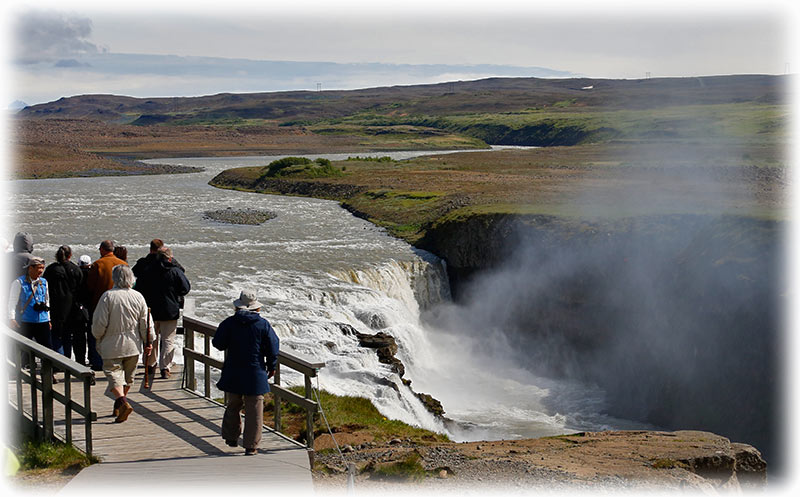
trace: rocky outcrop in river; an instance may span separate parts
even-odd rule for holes
[[[278,216],[274,212],[256,209],[235,209],[228,207],[228,208],[204,212],[204,217],[212,220],[231,224],[258,225]]]

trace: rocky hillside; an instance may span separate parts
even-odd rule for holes
[[[26,107],[18,115],[24,118],[75,118],[144,125],[205,123],[252,119],[274,120],[288,125],[355,116],[366,111],[386,110],[388,115],[407,116],[440,116],[470,113],[499,113],[541,107],[573,105],[578,107],[631,108],[652,108],[681,105],[707,105],[758,100],[762,103],[781,103],[785,78],[762,75],[743,75],[688,78],[659,78],[643,80],[508,78],[491,78],[482,80],[423,85],[397,86],[346,91],[301,91],[243,94],[222,94],[198,97],[136,98],[113,95],[85,95],[63,98],[53,102]]]

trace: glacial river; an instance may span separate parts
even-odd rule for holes
[[[19,229],[32,234],[36,253],[52,263],[58,245],[70,244],[75,257],[85,254],[98,258],[97,245],[102,239],[112,239],[128,248],[130,263],[147,253],[150,239],[163,238],[184,267],[192,286],[193,315],[215,323],[232,313],[232,301],[244,287],[255,288],[266,306],[262,311],[280,335],[282,347],[326,361],[319,380],[320,387],[334,393],[364,396],[372,400],[385,416],[449,434],[455,441],[546,436],[576,430],[633,427],[625,421],[603,417],[603,393],[585,385],[538,378],[512,367],[482,368],[477,345],[454,330],[434,329],[421,320],[421,310],[448,303],[449,293],[442,261],[386,234],[383,230],[348,213],[332,201],[221,190],[206,184],[221,170],[241,166],[264,165],[279,157],[258,157],[157,159],[153,162],[204,167],[203,172],[175,175],[23,180],[8,183],[10,201],[3,236],[9,241]],[[374,350],[359,347],[356,337],[342,332],[349,326],[363,333],[387,332],[395,337],[400,347],[398,354],[415,391],[427,393],[442,401],[447,417],[456,422],[444,424],[427,412],[415,396],[386,365],[379,363]],[[258,226],[231,225],[205,219],[203,212],[227,207],[265,209],[277,213],[277,217]],[[378,153],[400,159],[423,155],[421,152]],[[348,154],[318,154],[309,158],[344,159]]]

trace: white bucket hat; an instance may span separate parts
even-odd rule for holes
[[[251,290],[242,290],[239,298],[233,301],[234,306],[238,309],[255,310],[260,308],[264,305],[257,300],[255,292]]]

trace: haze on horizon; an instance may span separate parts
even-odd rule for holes
[[[407,2],[376,7],[363,2],[338,2],[334,5],[303,0],[288,8],[231,0],[225,10],[196,4],[140,2],[133,6],[111,7],[95,2],[18,2],[5,7],[3,16],[8,28],[6,105],[17,99],[31,105],[78,94],[105,93],[141,97],[180,96],[288,90],[344,89],[476,79],[497,76],[624,78],[671,77],[730,74],[783,74],[789,71],[794,54],[790,47],[796,9],[787,2],[754,2],[748,5],[713,2],[678,3],[658,9],[626,6],[609,2],[569,2],[558,8],[543,8],[506,0],[493,3],[493,9],[468,2]]]

